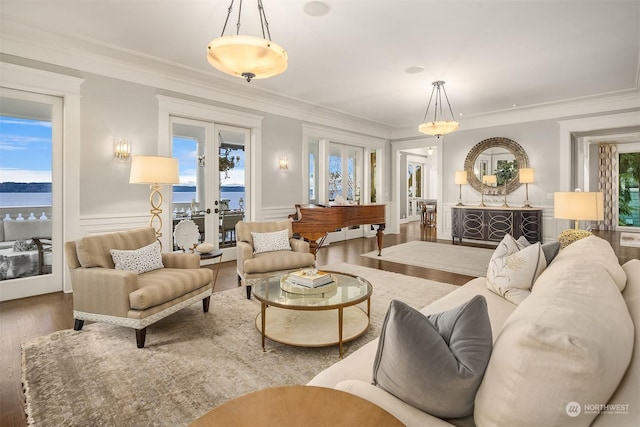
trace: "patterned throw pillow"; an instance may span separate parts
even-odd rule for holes
[[[118,270],[131,271],[139,274],[158,269],[163,268],[160,244],[157,240],[156,242],[141,248],[134,250],[118,250],[114,249],[110,250],[115,265],[115,269]]]
[[[289,239],[289,229],[279,231],[263,233],[259,233],[251,232],[254,245],[254,254],[277,251],[287,250],[291,250]]]
[[[540,242],[532,244],[524,248],[511,236],[507,233],[494,252],[489,264],[487,274],[487,288],[517,305],[521,303],[530,293],[531,288],[538,277],[546,268],[547,264]]]

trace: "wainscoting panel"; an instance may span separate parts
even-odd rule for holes
[[[100,215],[80,216],[80,227],[83,236],[86,236],[111,232],[125,231],[136,228],[149,227],[150,214],[141,215],[139,214],[126,214],[124,215],[114,215],[104,216]],[[171,235],[171,223],[167,224],[163,223],[163,234],[167,235]]]

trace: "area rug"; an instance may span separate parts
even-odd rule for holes
[[[640,247],[640,233],[621,232],[620,239],[620,245],[622,246],[633,247]]]
[[[298,348],[267,341],[266,352],[262,351],[259,333],[253,323],[261,305],[255,299],[247,300],[243,288],[216,293],[212,296],[209,314],[202,312],[201,304],[195,304],[148,327],[145,349],[136,349],[134,333],[131,329],[104,324],[86,324],[82,331],[64,330],[23,343],[23,382],[27,404],[28,423],[35,426],[181,426],[186,425],[227,400],[266,387],[306,383],[320,371],[339,361],[337,346],[322,348]],[[419,309],[454,290],[456,286],[338,262],[321,268],[361,275],[371,282],[374,289],[371,301],[371,326],[363,336],[345,345],[345,357],[379,335],[381,325],[391,299],[399,299]]]
[[[442,244],[420,241],[412,241],[382,249],[382,256],[378,256],[377,251],[369,252],[361,255],[371,258],[450,272],[477,277],[486,276],[487,269],[493,250],[466,246]]]

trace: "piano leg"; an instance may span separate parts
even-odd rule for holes
[[[381,256],[382,247],[383,243],[383,237],[384,233],[383,232],[385,228],[385,224],[378,224],[378,229],[376,234],[377,238],[378,252],[378,256]]]

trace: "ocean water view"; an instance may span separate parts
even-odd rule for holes
[[[240,210],[240,199],[244,200],[243,201],[243,206],[246,206],[245,197],[245,192],[235,192],[237,191],[227,192],[223,191],[221,194],[220,200],[228,200],[229,209],[234,210]],[[190,204],[192,200],[196,198],[196,192],[173,192],[173,199],[171,203]],[[197,206],[200,208],[207,208],[204,206]],[[209,208],[213,208],[213,206],[208,206]]]
[[[8,193],[4,192],[0,192],[0,207],[24,207],[47,206],[51,206],[52,202],[52,194],[43,192],[35,193],[30,193],[12,192]]]
[[[0,208],[17,207],[28,207],[51,206],[52,202],[52,193],[24,193],[12,192],[10,193],[0,193]],[[229,208],[233,210],[240,210],[240,199],[246,200],[244,191],[222,191],[220,200],[229,200]],[[185,203],[189,204],[192,200],[196,198],[196,191],[192,192],[173,192],[173,203]]]

